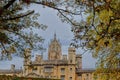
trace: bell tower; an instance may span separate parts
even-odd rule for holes
[[[62,55],[61,50],[61,46],[59,42],[56,37],[56,34],[54,34],[54,37],[49,46],[48,51],[48,59],[51,60],[60,60]]]

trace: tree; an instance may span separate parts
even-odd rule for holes
[[[97,65],[97,69],[96,73],[100,74],[102,76],[104,75],[103,79],[107,80],[110,79],[115,80],[120,78],[120,41],[119,42],[120,38],[120,17],[119,12],[120,14],[120,7],[119,9],[120,3],[120,1],[118,0],[76,0],[74,1],[64,0],[68,2],[66,4],[67,8],[65,9],[69,10],[68,9],[77,14],[77,12],[81,12],[81,16],[76,16],[83,19],[75,18],[75,15],[70,16],[68,13],[58,11],[60,12],[60,16],[62,16],[62,20],[69,23],[73,26],[72,29],[73,32],[75,36],[73,40],[75,42],[71,44],[73,45],[77,48],[81,47],[87,51],[89,50],[92,51],[93,57],[97,58],[98,60]],[[83,14],[85,14],[87,15],[83,18]],[[73,7],[77,7],[76,9]],[[72,8],[72,9],[70,8],[71,6]],[[70,3],[72,4],[69,4]],[[87,19],[84,19],[85,18]],[[101,74],[102,73],[104,74]]]
[[[28,8],[30,7],[32,3],[37,4],[43,5],[44,7],[46,6],[54,9],[60,11],[68,12],[68,11],[63,9],[57,8],[59,7],[60,1],[59,0],[52,2],[48,0],[30,0],[1,0],[0,3],[0,43],[1,55],[1,59],[2,59],[7,56],[9,60],[10,58],[11,60],[11,53],[18,53],[18,55],[26,56],[23,51],[24,51],[25,48],[38,49],[42,49],[41,44],[38,42],[43,42],[43,39],[38,35],[33,32],[33,28],[46,30],[46,26],[37,22],[37,16],[38,18],[39,14],[34,14],[34,10],[29,10],[25,12],[23,11],[27,6]],[[71,12],[70,12],[69,13],[75,14]],[[55,4],[59,3],[58,5]]]
[[[2,22],[6,21],[4,24],[8,23],[9,21],[12,22],[9,24],[15,25],[15,23],[13,24],[12,20],[20,22],[23,22],[26,30],[26,27],[30,28],[30,24],[25,23],[25,19],[29,21],[30,20],[31,22],[31,18],[24,14],[21,15],[23,16],[18,15],[20,10],[19,9],[21,8],[23,9],[26,5],[24,4],[30,5],[34,3],[35,4],[43,5],[43,7],[48,7],[58,11],[58,15],[62,21],[68,23],[72,26],[71,29],[71,30],[74,34],[75,35],[73,40],[74,42],[70,45],[74,45],[77,48],[81,47],[87,51],[89,50],[93,52],[93,57],[98,58],[97,71],[95,71],[101,75],[104,75],[100,73],[104,73],[105,77],[106,80],[109,78],[114,79],[118,79],[119,77],[120,72],[119,65],[118,65],[120,62],[120,41],[119,43],[120,37],[120,17],[119,12],[120,14],[120,9],[119,4],[120,6],[120,1],[118,0],[17,0],[19,1],[15,4],[15,0],[5,0],[9,2],[5,6],[5,2],[3,0],[4,5],[0,8],[0,22]],[[1,42],[5,44],[8,44],[8,42],[11,42],[9,38],[10,36],[4,32],[2,31],[5,30],[5,31],[8,29],[2,29],[1,36],[6,36],[3,41],[1,37],[0,43]],[[17,9],[13,10],[13,13],[9,10],[16,8],[12,6],[20,4],[21,6],[20,8],[19,5]],[[23,30],[24,29],[20,27],[20,30],[17,26],[17,30],[15,33],[15,35],[18,35],[18,33],[16,34],[16,32]],[[30,43],[34,41],[29,42],[27,37],[24,43],[28,42],[30,46],[31,45]],[[14,14],[10,20],[9,19],[14,12],[15,16]],[[8,24],[12,30],[14,29]],[[111,76],[106,76],[109,75],[105,73],[109,73],[110,75]],[[18,16],[17,21],[15,17]],[[5,50],[4,46],[1,44],[2,45],[4,50]],[[33,12],[28,12],[28,14],[31,13]],[[24,41],[23,39],[20,41]],[[0,24],[1,25],[3,26],[3,24]],[[3,18],[4,20],[1,19]],[[16,39],[19,40],[21,39]],[[24,17],[24,21],[23,19]]]
[[[119,73],[120,75],[120,40],[119,42],[120,38],[120,14],[119,16],[120,10],[120,1],[118,0],[57,0],[57,2],[52,2],[55,0],[53,0],[50,2],[46,0],[41,2],[36,0],[37,1],[30,0],[30,3],[33,3],[43,5],[54,9],[58,11],[58,15],[61,19],[62,21],[70,24],[73,32],[75,36],[73,40],[74,41],[71,45],[75,46],[77,48],[81,47],[86,51],[92,51],[93,57],[97,58],[98,60],[97,65],[97,69],[96,73],[101,75],[102,76],[104,75],[103,79],[107,80],[110,79],[115,80],[120,78]],[[109,72],[109,76],[108,74]],[[102,73],[104,74],[101,74]]]
[[[29,7],[28,2],[24,2],[28,0],[23,1],[22,0],[18,1],[20,0],[15,1],[17,0],[1,0],[0,3],[0,45],[1,55],[1,59],[8,58],[6,59],[10,59],[12,58],[11,55],[12,53],[16,53],[21,56],[24,56],[25,58],[25,54],[22,54],[25,52],[23,52],[25,48],[28,48],[40,50],[44,48],[42,46],[41,42],[42,43],[44,39],[42,39],[42,37],[33,31],[33,27],[35,29],[40,29],[45,30],[46,28],[46,26],[42,24],[39,24],[37,20],[37,18],[39,15],[39,14],[34,12],[34,10],[25,10],[27,6],[28,7]]]

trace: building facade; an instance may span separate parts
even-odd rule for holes
[[[34,61],[31,60],[31,50],[29,49],[25,49],[25,53],[23,69],[17,70],[19,69],[15,69],[15,65],[11,65],[11,69],[9,70],[0,70],[0,75],[12,75],[10,76],[16,75],[20,77],[22,76],[25,77],[29,77],[46,78],[56,79],[65,80],[94,80],[94,76],[93,72],[96,70],[90,69],[82,69],[82,55],[80,54],[76,54],[76,51],[74,47],[69,47],[68,50],[68,54],[66,55],[62,55],[62,51],[60,42],[57,40],[56,35],[55,33],[54,36],[54,37],[50,44],[48,48],[48,60],[44,60],[42,55],[36,55],[36,57]]]
[[[56,35],[55,33],[54,36],[54,37],[49,46],[48,51],[48,60],[44,60],[42,55],[36,55],[36,59],[33,61],[31,61],[31,56],[30,52],[31,53],[29,49],[26,49],[25,53],[26,55],[26,57],[24,61],[24,71],[23,69],[24,76],[31,77],[37,77],[50,78],[54,79],[69,80],[93,80],[92,77],[93,71],[95,70],[82,70],[82,56],[80,54],[76,54],[76,51],[74,47],[69,47],[68,50],[68,55],[62,55],[61,45],[59,41],[57,40]]]

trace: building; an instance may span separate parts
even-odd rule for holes
[[[92,73],[96,70],[92,69],[82,69],[82,55],[80,54],[76,54],[76,52],[75,48],[70,46],[68,49],[68,55],[62,55],[62,51],[60,42],[57,40],[56,35],[55,33],[54,36],[54,37],[49,46],[48,51],[48,60],[44,60],[42,55],[36,55],[36,57],[34,61],[31,60],[31,50],[29,49],[25,49],[24,66],[23,64],[24,69],[15,69],[15,65],[12,64],[10,70],[0,70],[0,75],[8,75],[12,76],[15,75],[21,77],[21,76],[24,77],[29,77],[50,78],[54,79],[69,80],[95,80],[93,79],[94,77],[94,73]]]
[[[15,65],[12,64],[11,67],[11,69],[7,70],[0,70],[0,75],[8,75],[13,76],[15,75],[21,77],[29,77],[46,78],[56,79],[65,80],[101,80],[101,79],[103,76],[104,74],[105,78],[108,74],[110,75],[111,73],[101,73],[96,75],[95,73],[94,75],[95,69],[83,69],[82,66],[82,55],[80,54],[76,54],[76,52],[75,48],[70,46],[68,49],[68,54],[66,55],[62,55],[62,52],[61,47],[62,47],[59,41],[57,40],[56,35],[55,33],[54,36],[54,37],[50,44],[48,48],[48,60],[44,60],[42,55],[36,55],[36,57],[34,61],[31,60],[31,50],[29,49],[25,49],[24,66],[23,64],[24,69],[15,69]],[[118,64],[118,71],[120,71],[120,61]],[[120,76],[118,75],[116,76],[115,76],[115,80],[116,80],[116,77],[118,80]],[[108,80],[112,80],[113,76]],[[116,69],[111,70],[113,71]],[[100,77],[101,75],[102,77]]]
[[[94,70],[91,69],[85,70],[82,69],[82,58],[81,54],[76,54],[76,51],[74,47],[69,47],[68,50],[68,55],[62,55],[61,45],[59,41],[57,40],[56,35],[55,33],[54,36],[54,37],[49,46],[48,51],[48,60],[44,60],[42,55],[36,55],[36,59],[33,61],[31,61],[31,53],[29,49],[26,49],[25,52],[26,56],[24,62],[24,66],[23,75],[27,77],[37,77],[50,78],[54,79],[69,80],[93,80],[93,74]]]
[[[20,77],[23,76],[22,70],[23,71],[22,69],[15,69],[15,65],[13,63],[11,66],[11,69],[6,69],[2,70],[4,69],[0,70],[0,75],[5,75],[14,76],[15,75]]]

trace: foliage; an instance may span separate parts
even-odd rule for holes
[[[39,50],[43,49],[42,44],[44,39],[42,39],[42,37],[36,33],[35,32],[34,30],[36,29],[40,29],[45,30],[46,28],[46,26],[42,24],[39,24],[37,20],[38,16],[40,16],[39,14],[34,12],[34,10],[30,10],[28,9],[29,5],[27,5],[24,1],[20,0],[0,0],[0,50],[2,54],[0,55],[2,60],[3,59],[6,58],[7,55],[7,59],[11,60],[9,59],[13,58],[11,56],[12,53],[17,53],[17,55],[24,56],[26,55],[24,54],[23,53],[24,49],[27,48],[35,49]],[[25,0],[27,1],[29,0]],[[37,46],[36,44],[37,42]]]
[[[115,74],[120,72],[119,71],[115,69],[119,69],[120,67],[120,27],[120,14],[119,16],[120,10],[120,1],[118,0],[57,0],[57,2],[52,2],[53,0],[50,2],[46,1],[45,3],[47,4],[43,4],[42,2],[35,0],[37,1],[34,1],[30,0],[30,2],[43,5],[54,9],[58,11],[58,15],[62,21],[67,23],[71,24],[72,28],[71,30],[74,34],[75,35],[73,40],[74,42],[70,44],[74,46],[77,48],[81,47],[86,51],[90,50],[93,54],[93,58],[94,57],[98,59],[97,66],[97,71],[101,71],[101,73],[106,72],[106,69],[108,69],[107,71],[111,72],[109,73],[115,76],[120,74]],[[52,6],[49,6],[51,3],[55,5]],[[115,70],[115,71],[116,72],[112,72],[112,70]],[[107,78],[103,78],[106,80],[107,80]],[[100,75],[104,75],[106,74],[102,74]],[[50,4],[49,5],[45,5],[48,4]],[[118,77],[115,78],[118,79]],[[111,78],[113,78],[112,76]]]
[[[64,12],[60,12],[60,16],[62,19],[64,21],[71,24],[73,26],[72,28],[72,32],[73,32],[75,36],[73,40],[74,41],[71,45],[75,46],[76,48],[83,47],[81,48],[86,50],[84,51],[90,51],[93,53],[93,57],[96,58],[97,58],[98,62],[97,63],[97,71],[95,72],[99,71],[98,75],[99,74],[104,75],[109,75],[106,73],[106,69],[109,69],[107,70],[112,76],[113,77],[104,78],[104,80],[108,80],[109,78],[113,79],[112,78],[118,79],[120,78],[115,76],[119,76],[120,72],[118,69],[120,68],[120,14],[119,16],[120,10],[120,1],[118,0],[76,0],[76,2],[72,1],[71,2],[71,4],[67,5],[66,4],[67,8],[73,7],[72,10],[74,11],[71,11],[77,14],[75,11],[81,12],[81,16],[76,15],[77,17],[76,19],[75,14],[71,16],[69,15],[71,14],[65,14]],[[83,18],[83,14],[87,15]],[[70,3],[68,0],[66,0],[68,4],[69,3]],[[74,9],[75,5],[78,8]],[[100,74],[102,73],[104,73],[104,74]],[[101,73],[100,72],[101,70]]]
[[[4,75],[0,75],[0,80],[60,80],[58,79],[54,79],[42,78],[36,78],[24,77],[11,76]]]
[[[111,69],[111,70],[108,68],[98,68],[96,72],[94,74],[94,79],[96,80],[100,80],[98,79],[103,80],[119,80],[120,76],[120,69]]]
[[[29,34],[22,32],[25,30],[22,30],[28,28],[32,27],[31,21],[34,21],[29,15],[33,13],[32,11],[20,15],[21,9],[22,9],[26,6],[30,6],[32,3],[36,4],[43,5],[43,7],[48,7],[58,11],[58,15],[62,21],[68,23],[72,26],[71,29],[71,30],[74,34],[75,35],[73,41],[74,41],[71,45],[75,46],[77,48],[81,47],[86,51],[90,50],[91,51],[93,52],[93,57],[97,58],[98,60],[97,64],[98,70],[98,71],[102,71],[101,69],[108,69],[107,71],[109,71],[114,75],[115,74],[119,72],[119,70],[117,70],[120,66],[120,41],[119,43],[120,37],[120,14],[119,16],[120,10],[120,1],[118,0],[19,0],[19,1],[15,3],[15,0],[4,0],[10,2],[12,6],[11,6],[3,1],[1,1],[2,3],[0,10],[0,23],[3,23],[1,24],[0,25],[0,40],[2,48],[7,52],[8,52],[4,47],[5,44],[8,44],[5,46],[12,45],[12,44],[9,43],[13,43],[13,45],[14,47],[15,45],[14,44],[21,45],[20,43],[23,42],[22,44],[27,43],[31,43],[26,46],[29,46],[34,47],[31,44],[34,40],[31,41],[31,37]],[[15,39],[13,41],[10,37],[14,36],[16,35],[20,35],[18,36],[16,36]],[[25,37],[22,36],[27,34],[27,38],[24,42]],[[19,38],[16,40],[20,40],[18,42],[12,42],[17,39],[16,38]],[[14,35],[11,35],[10,34],[11,32],[12,34],[14,30]],[[115,70],[115,71],[116,72],[111,72],[114,68]],[[3,36],[5,37],[3,41],[2,35]],[[19,49],[21,49],[20,47],[19,45]],[[106,70],[103,72],[105,73],[106,71]],[[34,38],[33,36],[32,40]],[[14,27],[17,26],[19,27]],[[24,34],[22,35],[19,34]],[[3,4],[4,2],[4,6]],[[14,2],[14,6],[13,4]],[[7,24],[7,28],[6,26]]]

